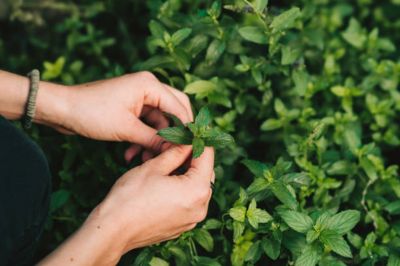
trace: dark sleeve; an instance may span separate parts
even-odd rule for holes
[[[9,122],[0,116],[0,239],[0,265],[32,265],[31,260],[48,215],[49,202],[51,190],[51,184],[50,173],[47,161],[43,153],[37,145],[31,140],[20,130],[15,127]]]

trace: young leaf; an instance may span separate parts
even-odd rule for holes
[[[311,218],[307,215],[296,211],[286,210],[287,211],[282,211],[279,213],[282,218],[289,227],[296,231],[300,233],[305,233],[313,226],[313,222]]]
[[[234,143],[234,139],[233,138],[230,134],[223,132],[220,130],[216,128],[211,128],[213,129],[209,129],[207,137],[204,138],[205,145],[208,146],[213,146],[216,148],[222,148],[229,145]]]
[[[320,236],[321,241],[330,248],[336,253],[340,255],[345,257],[352,258],[352,256],[351,251],[349,246],[342,236],[335,232],[336,231],[327,230],[323,230]]]
[[[193,158],[198,158],[203,153],[205,146],[203,139],[195,137],[193,140],[192,144],[193,146]]]
[[[265,131],[269,131],[281,128],[283,124],[281,120],[276,119],[272,118],[270,118],[265,121],[264,122],[261,126],[261,130]]]
[[[245,40],[253,42],[259,44],[267,44],[268,42],[267,36],[265,32],[260,28],[255,26],[246,26],[245,27],[241,27],[238,31],[239,33]]]
[[[195,124],[200,127],[205,127],[210,125],[212,119],[211,116],[209,109],[205,106],[200,109],[195,119]]]
[[[350,231],[360,220],[360,212],[355,210],[347,210],[336,214],[328,219],[326,228],[330,230],[334,231],[340,235],[342,235]]]
[[[245,220],[246,212],[246,208],[243,206],[239,206],[237,207],[231,208],[229,211],[229,215],[235,220],[240,222],[244,222]]]
[[[250,224],[256,229],[258,228],[258,224],[261,223],[267,223],[272,220],[272,216],[266,211],[261,209],[256,208],[256,203],[255,199],[253,199],[250,204],[248,209],[246,215]]]
[[[199,99],[203,98],[207,96],[215,90],[217,89],[216,84],[210,81],[202,80],[198,80],[189,84],[185,87],[184,92],[188,94],[195,94]]]
[[[193,136],[191,132],[183,127],[179,126],[181,127],[170,127],[159,130],[157,134],[162,137],[166,140],[172,143],[177,144],[183,144],[188,145],[192,143],[192,140]]]

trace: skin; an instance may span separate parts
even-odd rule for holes
[[[193,228],[206,217],[208,206],[211,196],[210,182],[214,182],[214,152],[212,148],[206,148],[204,153],[197,159],[191,159],[189,168],[184,175],[174,175],[173,172],[187,161],[191,154],[191,146],[173,146],[164,142],[156,133],[158,129],[168,126],[168,121],[162,112],[174,114],[184,122],[192,122],[193,116],[188,97],[181,92],[160,82],[150,72],[140,72],[111,79],[73,86],[66,86],[40,81],[37,99],[37,106],[34,122],[52,127],[65,134],[76,134],[93,139],[111,141],[127,141],[133,144],[125,151],[125,157],[128,162],[143,149],[143,164],[127,172],[119,178],[103,201],[96,206],[82,226],[59,247],[40,262],[39,265],[115,265],[123,254],[133,249],[172,239]],[[11,120],[21,118],[28,94],[29,82],[27,78],[0,70],[0,114]]]

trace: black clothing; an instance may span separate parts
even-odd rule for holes
[[[17,265],[32,265],[32,258],[40,236],[43,230],[48,214],[51,190],[51,177],[47,161],[41,149],[20,130],[13,126],[11,123],[0,116],[0,266]]]

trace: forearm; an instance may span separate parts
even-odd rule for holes
[[[119,232],[120,228],[118,228],[111,222],[107,222],[98,214],[99,210],[95,209],[83,226],[69,238],[59,247],[38,264],[39,266],[56,265],[75,265],[79,266],[104,265],[116,265],[123,254],[124,246],[121,245],[124,234]]]
[[[0,114],[8,119],[13,120],[20,119],[23,115],[25,111],[25,106],[28,98],[29,88],[29,80],[27,77],[21,76],[0,70]],[[39,89],[36,100],[36,111],[34,121],[38,123],[47,124],[52,123],[61,119],[68,113],[68,88],[62,85],[41,81],[39,84]]]

